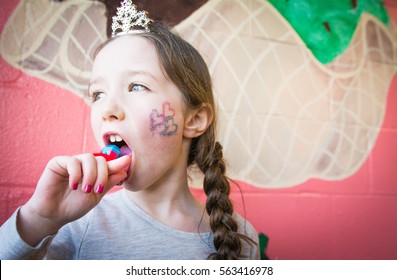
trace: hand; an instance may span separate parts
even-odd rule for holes
[[[18,230],[22,238],[29,244],[33,246],[40,242],[44,237],[54,233],[59,230],[62,226],[83,216],[98,204],[103,197],[113,186],[127,178],[127,172],[129,167],[133,162],[132,156],[124,156],[112,161],[107,162],[102,156],[95,157],[91,154],[84,154],[73,157],[66,156],[56,157],[49,161],[39,181],[35,191],[31,198],[20,210],[18,220]]]

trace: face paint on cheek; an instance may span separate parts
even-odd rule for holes
[[[172,136],[177,134],[178,130],[178,125],[175,121],[175,110],[171,106],[169,102],[164,102],[162,105],[162,112],[160,112],[156,109],[153,109],[150,115],[150,128],[153,135],[156,134],[163,136]]]

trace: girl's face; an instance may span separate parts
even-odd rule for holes
[[[92,101],[91,122],[94,134],[98,142],[102,147],[114,141],[124,140],[118,144],[123,146],[126,151],[126,145],[135,153],[135,163],[133,173],[130,166],[129,175],[124,185],[129,190],[140,190],[153,185],[180,180],[185,180],[188,143],[183,136],[184,121],[186,112],[181,92],[163,73],[157,53],[153,43],[142,37],[130,35],[117,38],[105,46],[98,54],[94,61],[89,91]]]

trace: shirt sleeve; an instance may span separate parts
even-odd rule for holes
[[[255,260],[260,260],[259,240],[259,238],[257,232],[254,229],[254,233],[252,237],[256,244],[255,245],[251,247],[251,255],[250,259]]]
[[[55,235],[48,236],[43,239],[40,243],[33,247],[26,243],[21,237],[17,229],[17,221],[19,213],[20,208],[18,208],[13,214],[0,228],[0,259],[4,260],[21,259],[43,259]]]
[[[242,259],[251,260],[259,260],[260,258],[259,243],[259,237],[257,232],[250,222],[246,220],[239,215],[235,213],[235,217],[239,226],[239,232],[245,235],[253,241],[253,242],[242,240],[242,252],[241,257]]]

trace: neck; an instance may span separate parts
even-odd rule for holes
[[[152,187],[137,192],[127,191],[128,197],[133,201],[149,215],[164,224],[176,229],[189,232],[205,232],[210,231],[208,214],[206,214],[204,205],[197,200],[192,194],[188,186],[187,179],[182,182],[173,182],[173,185],[163,185],[160,187]]]
[[[174,180],[167,182],[158,182],[154,185],[139,191],[128,191],[129,198],[143,208],[153,209],[154,210],[162,205],[171,205],[178,202],[183,203],[187,199],[191,199],[191,194],[186,180],[182,178],[176,181]]]
[[[158,181],[149,186],[142,188],[138,191],[127,190],[128,197],[133,201],[150,216],[164,224],[179,230],[191,232],[206,232],[210,231],[209,218],[205,211],[205,206],[193,196],[188,185],[186,160],[178,164],[161,177]],[[187,155],[190,141],[185,141],[183,147],[182,153]]]

